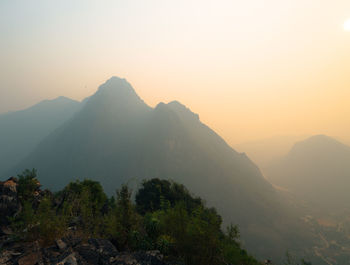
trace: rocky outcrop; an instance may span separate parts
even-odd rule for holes
[[[7,234],[8,229],[7,226],[9,223],[9,218],[15,216],[21,210],[21,206],[18,200],[17,191],[18,184],[18,180],[17,179],[13,177],[3,182],[0,182],[0,235]]]
[[[82,239],[70,237],[56,240],[56,244],[45,248],[39,246],[38,242],[30,243],[16,243],[4,249],[0,255],[0,264],[7,265],[76,265],[80,264],[85,265],[165,265],[169,264],[163,261],[163,256],[157,251],[124,252],[118,252],[114,245],[109,241],[105,239],[96,239],[92,238],[84,242]]]
[[[12,232],[10,226],[9,218],[13,218],[21,211],[22,207],[18,198],[18,180],[13,177],[3,182],[0,182],[0,262],[1,265],[79,265],[77,264],[87,265],[166,265],[160,252],[156,251],[144,251],[132,253],[130,252],[118,252],[114,245],[108,240],[104,239],[96,239],[92,238],[85,241],[78,237],[71,235],[65,238],[57,239],[52,246],[44,247],[40,246],[38,242],[20,242],[12,240]],[[32,203],[34,208],[40,204],[41,199],[46,196],[50,196],[50,192],[46,190],[40,191],[40,184],[38,181],[37,188],[33,195],[33,199]]]
[[[21,212],[22,208],[18,194],[18,188],[19,182],[17,178],[12,177],[5,181],[0,181],[0,236],[1,238],[12,233],[10,226],[10,219],[15,217]],[[51,192],[47,190],[40,190],[41,184],[37,181],[36,185],[37,185],[36,189],[33,192],[33,196],[32,205],[34,209],[37,209],[42,199],[47,196],[52,196]],[[0,241],[0,248],[1,246],[1,239]]]

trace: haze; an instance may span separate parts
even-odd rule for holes
[[[323,133],[349,141],[350,129],[349,121],[350,107],[348,100],[350,96],[350,33],[343,30],[344,21],[350,16],[350,4],[349,0],[327,1],[314,0],[220,1],[166,1],[162,0],[138,1],[28,1],[6,0],[0,2],[0,81],[0,113],[25,108],[47,98],[54,98],[62,95],[80,100],[93,93],[98,85],[111,76],[116,75],[127,78],[144,100],[152,106],[161,101],[166,102],[177,99],[201,115],[201,120],[213,128],[230,143],[234,144],[277,135],[310,135]]]

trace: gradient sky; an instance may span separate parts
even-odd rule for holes
[[[343,24],[350,16],[350,0],[217,0],[213,1],[197,0],[139,0],[111,1],[65,0],[54,1],[42,0],[0,0],[0,113],[27,107],[41,100],[62,95],[80,100],[94,93],[98,86],[113,75],[126,78],[145,101],[152,107],[161,101],[178,100],[200,114],[201,120],[210,126],[232,144],[284,134],[328,134],[350,141],[350,32],[344,31]]]

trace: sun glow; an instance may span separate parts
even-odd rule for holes
[[[350,19],[347,19],[344,23],[344,30],[346,31],[350,31]]]

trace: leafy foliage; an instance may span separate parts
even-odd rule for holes
[[[30,201],[32,201],[34,197],[35,193],[40,186],[40,185],[37,179],[36,180],[37,175],[37,171],[34,169],[30,170],[26,169],[22,174],[18,175],[19,180],[18,191],[18,198],[19,198],[21,202]]]
[[[79,181],[70,183],[62,191],[57,193],[55,197],[58,202],[57,209],[61,215],[65,216],[69,223],[78,225],[84,234],[88,236],[97,235],[100,233],[101,227],[103,225],[102,218],[104,214],[107,210],[105,209],[108,199],[101,185],[97,182],[89,180],[85,180],[81,182]]]
[[[174,207],[180,201],[185,203],[184,207],[185,206],[188,211],[191,211],[202,204],[202,200],[200,198],[196,198],[192,197],[188,190],[182,185],[177,183],[156,178],[149,180],[143,182],[141,187],[137,193],[135,198],[138,210],[141,214],[145,214],[145,213],[159,210],[164,207],[164,203],[168,203],[170,207]]]
[[[239,231],[237,226],[230,225],[225,233],[221,230],[222,218],[214,208],[208,208],[200,198],[192,196],[184,186],[170,181],[155,179],[144,181],[136,196],[136,205],[132,199],[132,191],[124,184],[116,193],[116,197],[108,198],[104,192],[102,186],[97,182],[89,180],[71,182],[63,190],[56,193],[38,191],[39,184],[36,178],[36,171],[24,171],[19,177],[18,195],[21,199],[22,211],[12,222],[13,227],[21,240],[39,240],[44,245],[52,243],[55,239],[73,231],[87,238],[92,236],[110,239],[116,245],[119,250],[159,250],[170,260],[175,260],[178,264],[195,265],[211,265],[234,264],[248,265],[261,264],[244,250],[239,243]]]

